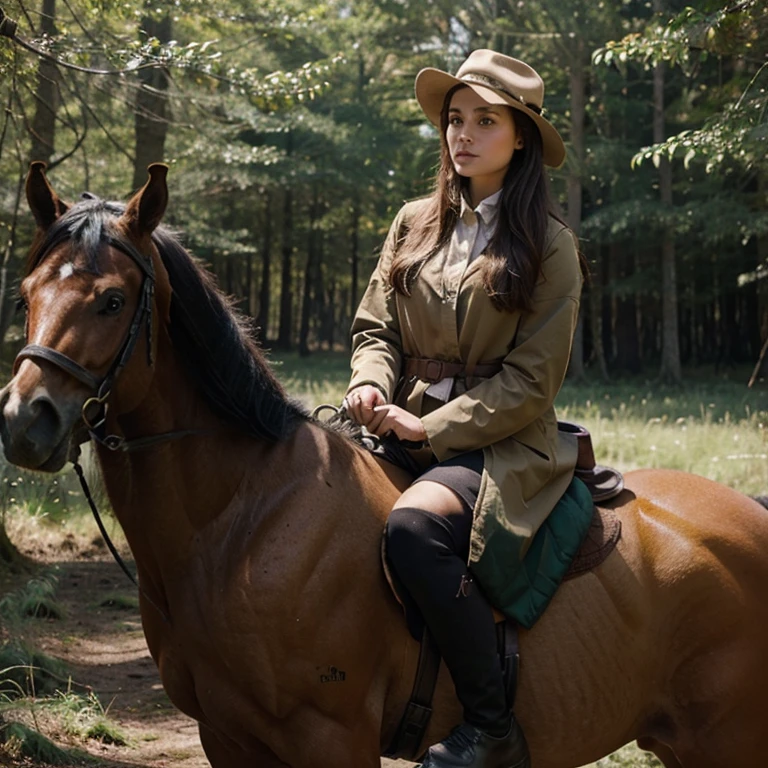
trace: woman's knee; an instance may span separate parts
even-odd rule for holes
[[[423,518],[423,510],[409,507],[397,507],[391,512],[386,525],[386,532],[387,552],[392,560],[406,560],[421,555],[428,546],[427,542],[429,538]]]
[[[394,509],[405,507],[424,510],[440,516],[460,514],[465,510],[466,504],[456,491],[438,482],[426,480],[416,482],[404,491],[395,504]]]

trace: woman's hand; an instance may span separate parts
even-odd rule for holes
[[[394,404],[387,404],[374,407],[374,418],[366,426],[369,431],[381,438],[391,432],[395,434],[399,439],[416,442],[427,440],[426,432],[420,419],[416,416]]]
[[[376,415],[374,409],[378,406],[383,406],[386,402],[384,396],[379,389],[370,385],[363,385],[354,389],[345,397],[343,405],[351,418],[357,423],[368,428]]]

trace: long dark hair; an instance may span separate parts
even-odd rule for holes
[[[561,220],[553,211],[544,167],[541,135],[533,120],[524,113],[508,107],[512,114],[517,132],[523,137],[524,148],[515,150],[503,183],[497,227],[485,251],[482,276],[484,288],[498,310],[530,310],[534,288],[539,275],[543,258],[550,215]],[[424,264],[448,243],[459,217],[462,193],[468,185],[468,180],[456,173],[447,144],[448,111],[453,94],[465,85],[457,85],[446,94],[441,113],[441,152],[434,192],[409,223],[408,230],[397,245],[389,276],[390,284],[401,294],[409,296],[413,282]]]

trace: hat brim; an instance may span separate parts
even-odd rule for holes
[[[542,137],[544,164],[557,169],[563,164],[566,154],[565,144],[557,131],[550,122],[521,102],[508,95],[489,86],[483,85],[458,78],[444,71],[433,68],[425,68],[418,73],[415,83],[415,92],[417,100],[428,119],[436,126],[440,128],[440,115],[446,95],[450,89],[457,85],[462,85],[470,88],[489,104],[503,104],[528,115],[538,127]]]

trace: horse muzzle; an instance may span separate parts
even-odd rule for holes
[[[61,469],[69,458],[72,430],[79,418],[82,402],[58,403],[41,383],[31,390],[28,396],[24,396],[17,387],[18,375],[0,392],[0,434],[6,459],[11,463],[20,467],[47,472],[54,472]]]

